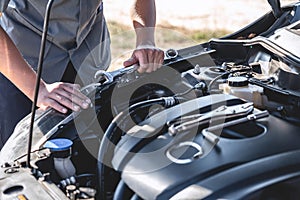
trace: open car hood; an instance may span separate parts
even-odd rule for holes
[[[0,153],[0,199],[174,199],[266,199],[275,197],[287,199],[299,194],[300,152],[299,134],[300,107],[300,2],[281,8],[277,1],[270,1],[273,10],[247,26],[232,34],[200,44],[179,50],[169,49],[166,53],[163,67],[152,74],[138,74],[134,67],[109,72],[101,71],[97,72],[98,82],[85,87],[82,91],[93,100],[91,107],[86,110],[61,114],[51,109],[44,111],[37,110],[34,124],[30,168],[26,164],[27,141],[30,121],[30,115],[23,119],[17,126],[14,133]]]

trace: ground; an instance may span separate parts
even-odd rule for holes
[[[156,43],[158,47],[164,49],[173,48],[178,49],[202,42],[213,37],[219,37],[228,33],[235,31],[252,22],[267,12],[272,10],[266,0],[178,0],[156,0],[157,16]],[[134,48],[135,41],[134,34],[131,28],[131,23],[129,15],[130,5],[131,0],[104,0],[104,10],[107,21],[108,21],[112,39],[112,53],[113,57],[112,64],[113,69],[122,66],[122,61],[128,57]],[[281,0],[282,5],[289,4],[297,0]]]
[[[157,14],[157,24],[161,25],[165,24],[199,30],[200,29],[226,29],[232,31],[239,29],[243,25],[247,24],[271,9],[266,0],[183,0],[156,0]],[[105,14],[108,20],[117,21],[130,26],[129,9],[131,0],[104,0]],[[281,0],[283,6],[297,0]]]

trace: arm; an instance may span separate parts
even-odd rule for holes
[[[133,24],[136,34],[136,49],[133,53],[131,58],[123,63],[125,67],[135,64],[139,63],[140,66],[138,70],[140,72],[151,72],[157,70],[161,65],[163,61],[164,57],[164,53],[162,50],[155,48],[155,40],[154,35],[156,20],[156,15],[155,0],[134,0],[133,6],[131,10],[131,16]]]
[[[5,76],[25,94],[29,99],[33,100],[34,96],[34,90],[36,78],[36,74],[31,68],[25,61],[13,43],[4,30],[0,26],[0,72]],[[79,86],[74,84],[62,83],[58,83],[48,84],[41,80],[37,106],[45,109],[48,107],[52,107],[58,111],[63,113],[67,113],[67,108],[77,111],[81,108],[87,108],[90,101],[89,99],[79,92]]]

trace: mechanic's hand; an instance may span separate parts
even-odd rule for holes
[[[155,71],[162,66],[162,64],[164,60],[164,51],[154,47],[149,47],[145,48],[141,47],[142,48],[137,48],[132,54],[131,58],[130,58],[123,63],[124,67],[128,67],[134,64],[139,64],[139,68],[137,69],[139,73],[143,73],[145,72],[149,73]]]
[[[79,111],[81,108],[84,109],[88,108],[90,103],[92,101],[80,92],[80,86],[76,84],[57,82],[52,84],[47,84],[45,83],[41,84],[37,103],[37,106],[44,110],[48,108],[49,107],[51,107],[58,111],[62,113],[66,113],[68,110],[66,109],[70,109],[74,111]]]

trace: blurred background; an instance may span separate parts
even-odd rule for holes
[[[217,38],[242,28],[260,17],[271,10],[267,0],[156,0],[157,17],[156,40],[156,46],[165,50],[171,48],[178,49],[193,45],[199,44],[212,38]],[[124,60],[128,58],[135,47],[135,35],[132,26],[129,14],[131,0],[104,0],[104,11],[111,35],[112,45],[112,61],[111,70],[121,67]],[[293,2],[297,2],[297,0],[281,0],[282,6],[289,4]]]

